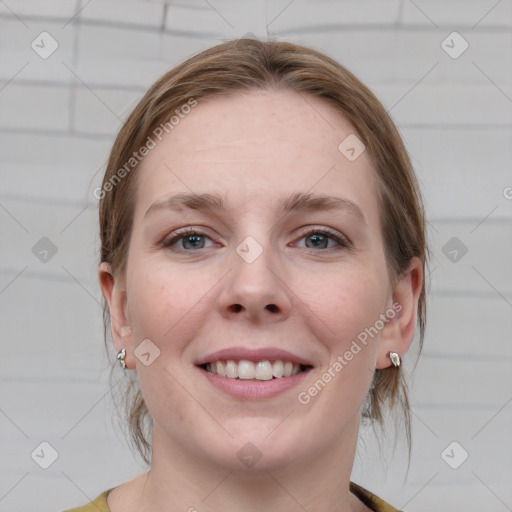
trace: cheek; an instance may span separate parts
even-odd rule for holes
[[[205,295],[212,286],[208,280],[192,279],[188,276],[174,271],[166,264],[149,259],[132,266],[127,283],[128,287],[130,318],[132,324],[134,349],[142,340],[150,339],[160,351],[158,356],[148,367],[136,359],[137,373],[146,404],[155,422],[166,426],[167,431],[181,424],[185,432],[190,429],[193,416],[184,406],[190,402],[190,397],[180,383],[184,382],[183,373],[186,369],[181,363],[183,352],[189,340],[194,337],[201,325],[202,319],[198,317],[204,313]],[[192,411],[199,416],[201,411]]]
[[[318,333],[318,338],[327,345],[332,356],[336,356],[346,351],[354,339],[367,328],[373,326],[383,311],[383,306],[385,302],[386,283],[375,267],[358,263],[353,265],[348,264],[336,271],[331,271],[325,274],[317,273],[314,279],[304,279],[300,287],[303,291],[301,298],[314,315],[309,315],[312,330]]]
[[[314,314],[308,316],[308,328],[323,345],[327,357],[316,379],[308,389],[304,389],[299,401],[320,411],[318,418],[323,418],[326,410],[333,425],[343,424],[348,417],[357,416],[370,386],[376,364],[378,343],[378,335],[371,336],[367,334],[384,311],[382,307],[385,302],[385,283],[371,267],[347,267],[337,273],[330,273],[324,280],[321,276],[315,280],[315,285],[305,286],[305,294],[300,296]],[[337,435],[335,428],[332,435]]]
[[[158,343],[164,343],[170,336],[174,339],[176,335],[190,319],[196,315],[195,307],[207,293],[211,286],[207,280],[197,278],[192,280],[182,273],[175,272],[167,265],[149,261],[134,268],[129,277],[128,286],[129,305],[131,320],[134,327],[134,332],[138,330],[138,335],[153,339]]]

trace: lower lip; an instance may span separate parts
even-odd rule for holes
[[[200,370],[209,381],[213,385],[225,393],[236,398],[246,400],[259,400],[273,397],[290,389],[298,385],[309,373],[311,369],[303,371],[293,376],[288,377],[276,378],[266,381],[234,379],[217,375],[200,368]]]

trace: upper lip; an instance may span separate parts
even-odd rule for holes
[[[274,361],[279,360],[287,362],[288,361],[305,366],[313,366],[312,362],[307,359],[282,349],[276,348],[249,349],[242,347],[233,347],[220,350],[200,358],[194,363],[198,366],[222,360],[247,360],[257,362],[267,360]]]

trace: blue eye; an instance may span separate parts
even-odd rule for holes
[[[326,228],[311,230],[306,233],[293,245],[303,247],[315,251],[326,251],[340,249],[349,249],[351,246],[350,242],[342,235],[337,232],[332,232]],[[214,241],[206,235],[197,231],[188,229],[176,232],[168,239],[161,243],[163,246],[172,250],[179,251],[193,252],[208,248],[216,245]]]
[[[309,249],[317,250],[337,248],[348,248],[350,245],[346,239],[335,233],[325,230],[316,230],[306,233],[300,240],[298,244]],[[303,244],[300,243],[304,240]]]
[[[210,238],[205,235],[192,231],[184,233],[180,233],[165,241],[163,245],[166,247],[170,247],[174,248],[188,251],[192,251],[201,249],[212,246],[212,242]]]

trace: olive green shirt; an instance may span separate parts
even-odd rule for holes
[[[350,481],[350,491],[356,496],[368,507],[375,512],[400,512],[400,511],[365,489],[358,485]],[[110,512],[107,503],[107,495],[113,489],[109,489],[100,495],[92,502],[86,505],[64,511],[65,512]]]

